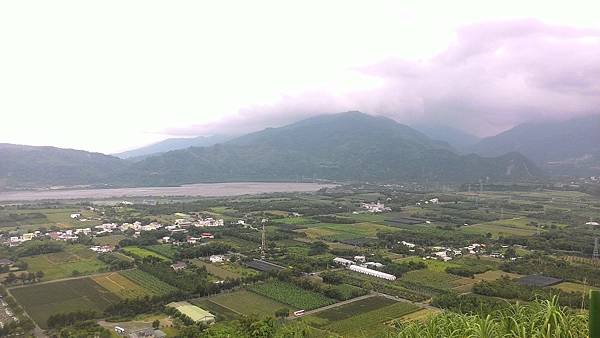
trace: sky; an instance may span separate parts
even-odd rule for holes
[[[312,115],[358,110],[371,114],[387,116],[406,124],[443,124],[480,136],[489,136],[523,122],[574,117],[597,113],[600,106],[600,21],[593,1],[310,1],[80,1],[0,1],[0,142],[64,147],[109,153],[135,148],[167,138],[217,134],[239,134],[290,123]]]

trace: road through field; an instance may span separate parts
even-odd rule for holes
[[[351,303],[357,301],[370,298],[376,296],[376,294],[375,293],[371,293],[366,295],[353,298],[349,300],[343,301],[329,305],[323,307],[308,311],[305,311],[302,316],[295,316],[293,315],[287,318],[287,319],[291,320],[305,316],[314,314],[323,311],[334,308]]]
[[[68,277],[46,281],[32,283],[13,286],[8,287],[7,289],[13,289],[25,287],[35,285],[45,284],[58,282],[72,280],[98,276],[101,276],[118,272],[126,271],[130,270],[134,270],[136,268],[131,268],[133,269],[129,269],[107,272],[103,272],[94,274]]]

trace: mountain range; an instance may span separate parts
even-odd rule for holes
[[[135,149],[119,153],[113,154],[112,155],[123,159],[140,160],[148,156],[163,153],[169,151],[188,148],[191,147],[207,147],[219,143],[225,142],[233,138],[233,136],[221,135],[214,135],[210,136],[200,136],[189,138],[170,138],[150,145]]]
[[[482,156],[498,156],[510,152],[519,152],[533,161],[546,172],[553,175],[574,175],[579,176],[600,175],[600,114],[571,119],[566,121],[551,121],[521,124],[511,129],[494,136],[483,139],[468,149]]]
[[[434,140],[414,129],[384,117],[376,117],[357,112],[347,112],[314,117],[279,128],[270,128],[205,147],[190,147],[147,156],[136,161],[131,161],[108,155],[59,148],[4,145],[0,148],[0,188],[43,187],[61,185],[161,186],[205,182],[242,181],[285,181],[301,179],[356,180],[415,180],[464,181],[484,178],[511,179],[538,176],[543,173],[535,165],[521,154],[513,152],[490,158],[474,155],[458,155],[448,143]]]

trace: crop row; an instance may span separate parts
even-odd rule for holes
[[[292,284],[278,281],[270,281],[266,283],[256,284],[250,287],[250,290],[256,293],[294,307],[301,309],[309,310],[332,304],[336,301],[317,293],[303,289]]]
[[[177,288],[170,285],[143,271],[135,269],[136,270],[132,270],[122,271],[120,274],[143,287],[146,290],[155,295],[166,295],[177,291]]]

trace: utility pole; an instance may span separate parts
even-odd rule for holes
[[[593,255],[593,259],[598,259],[600,255],[599,254],[599,242],[597,236],[594,240],[594,244]]]
[[[262,227],[261,242],[261,257],[263,260],[266,256],[267,243],[266,240],[266,234],[264,220],[263,221]]]

